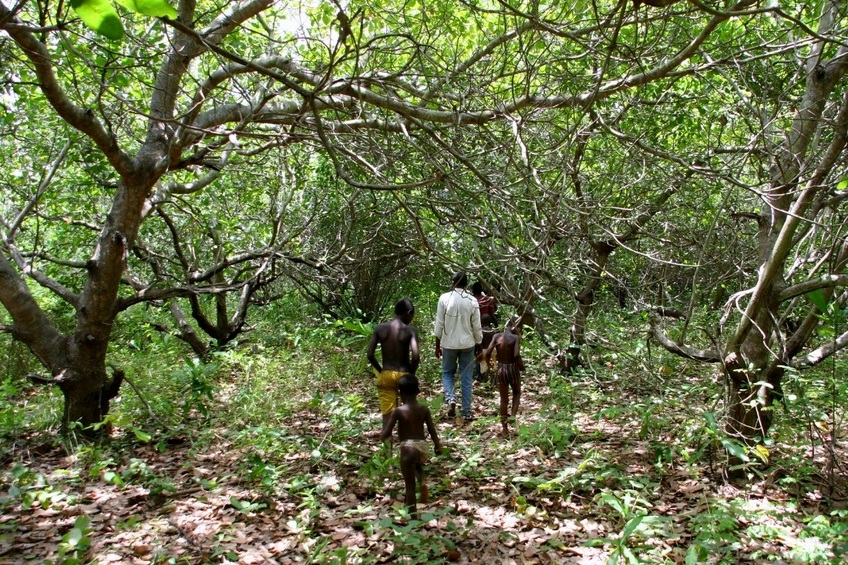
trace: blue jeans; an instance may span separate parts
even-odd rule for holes
[[[475,356],[474,347],[462,350],[442,349],[442,366],[443,374],[442,378],[445,397],[445,402],[449,404],[457,400],[454,392],[455,384],[455,375],[458,368],[461,372],[460,378],[462,398],[461,407],[461,416],[466,419],[471,417],[472,394],[474,362]]]

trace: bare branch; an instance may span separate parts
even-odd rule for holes
[[[791,365],[798,369],[811,367],[820,363],[836,353],[844,349],[848,344],[848,332],[845,332],[833,340],[825,344],[804,356],[796,359]]]
[[[687,359],[704,362],[713,363],[718,363],[722,362],[722,358],[717,350],[703,350],[688,346],[678,344],[671,340],[659,327],[657,316],[652,316],[650,326],[650,336],[654,338],[662,347],[671,353]]]

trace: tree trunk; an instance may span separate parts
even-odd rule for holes
[[[747,446],[752,446],[762,442],[769,432],[773,419],[772,409],[776,395],[781,390],[780,383],[784,370],[765,368],[757,370],[745,370],[735,356],[731,355],[725,361],[725,373],[727,385],[727,417],[726,430],[728,435],[741,441]]]
[[[78,426],[83,436],[93,438],[108,430],[95,426],[101,423],[109,411],[110,401],[117,396],[123,380],[123,373],[118,371],[110,378],[107,373],[104,366],[82,361],[73,364],[77,367],[67,371],[68,377],[58,380],[58,385],[64,396],[64,405],[62,421],[62,433],[68,433]]]
[[[577,302],[577,308],[571,328],[570,333],[570,342],[566,350],[566,356],[564,363],[563,371],[567,374],[571,374],[582,364],[581,357],[582,350],[586,342],[586,333],[587,321],[592,311],[595,300],[595,290],[599,284],[600,280],[598,277],[590,276],[585,287],[575,298]]]

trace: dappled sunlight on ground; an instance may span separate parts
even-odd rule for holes
[[[422,522],[411,521],[403,507],[403,486],[395,453],[379,443],[376,396],[366,382],[361,390],[330,394],[289,417],[272,433],[267,429],[219,431],[214,440],[194,443],[186,437],[157,445],[136,444],[120,457],[107,450],[89,449],[76,461],[59,448],[34,446],[21,439],[16,459],[4,462],[3,496],[21,496],[0,519],[0,563],[43,562],[68,552],[75,525],[83,515],[89,521],[80,533],[92,543],[85,555],[94,563],[227,563],[377,562],[542,563],[601,564],[623,548],[637,548],[643,562],[682,563],[698,528],[714,516],[717,540],[724,531],[753,531],[739,551],[764,556],[810,546],[809,553],[828,550],[825,542],[808,537],[799,540],[794,519],[779,514],[789,497],[766,478],[742,490],[722,483],[705,468],[682,465],[677,458],[658,464],[666,430],[646,432],[638,415],[626,409],[550,411],[547,381],[532,374],[526,381],[516,428],[508,438],[501,438],[495,391],[478,384],[474,421],[461,427],[448,420],[441,405],[436,420],[446,452],[428,462],[431,502],[419,505]],[[429,381],[421,398],[437,406],[438,385]],[[768,529],[783,529],[760,544],[753,535]],[[745,516],[733,516],[736,508],[745,510]]]

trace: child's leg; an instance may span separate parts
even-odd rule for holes
[[[415,491],[417,471],[415,467],[419,466],[419,453],[414,447],[408,446],[401,446],[400,459],[401,470],[405,485],[405,504],[410,510],[413,517],[417,517],[417,511]]]
[[[509,392],[509,385],[505,380],[498,378],[498,385],[500,400],[500,418],[502,425],[502,429],[505,434],[509,431],[507,427]]]
[[[425,482],[426,476],[423,467],[420,463],[416,465],[416,478],[420,487],[420,493],[419,502],[423,503],[427,503],[429,500],[429,496],[428,487]]]
[[[512,383],[512,388],[513,394],[511,415],[514,417],[516,416],[518,412],[521,392],[521,384],[520,377],[516,375]]]

